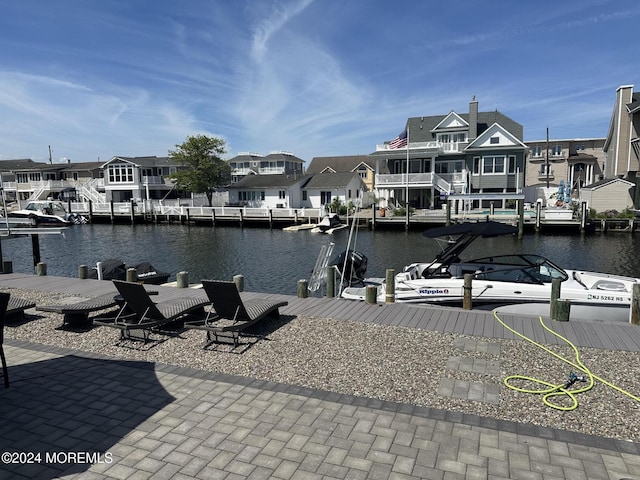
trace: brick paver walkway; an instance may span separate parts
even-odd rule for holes
[[[144,479],[148,478],[207,479],[273,478],[278,479],[462,479],[511,478],[534,479],[569,478],[640,479],[640,454],[637,444],[463,414],[267,382],[195,370],[105,357],[10,340],[4,343],[13,383],[9,389],[0,388],[0,478],[83,478]],[[461,351],[484,346],[461,346]],[[483,364],[472,368],[489,368]]]

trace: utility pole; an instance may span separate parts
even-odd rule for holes
[[[549,165],[550,167],[549,160],[549,129],[547,126],[546,131],[546,188],[548,189],[550,185],[550,178]]]

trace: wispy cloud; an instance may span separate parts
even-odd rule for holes
[[[256,61],[260,61],[263,57],[268,47],[269,40],[283,28],[287,23],[291,19],[306,9],[314,0],[296,0],[289,2],[276,2],[271,5],[271,11],[266,14],[252,29],[253,33],[253,40],[251,52],[252,56]]]

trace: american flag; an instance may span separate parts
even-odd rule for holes
[[[395,138],[389,142],[389,148],[392,149],[397,149],[405,147],[407,144],[407,130],[406,127],[402,133],[401,133]]]

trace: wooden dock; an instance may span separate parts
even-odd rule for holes
[[[294,296],[248,292],[242,292],[244,298],[268,298],[287,301],[288,305],[280,310],[283,315],[316,317],[419,329],[431,331],[499,339],[518,339],[515,335],[501,325],[490,311],[452,308],[424,305],[398,304],[371,304],[335,298],[298,298]],[[555,322],[545,318],[547,325],[579,347],[588,347],[611,350],[640,351],[640,326],[624,323],[583,321]],[[19,289],[60,293],[76,297],[92,297],[116,291],[112,283],[108,281],[13,273],[0,275],[0,288],[5,289]],[[523,306],[523,314],[510,314],[498,315],[506,324],[537,342],[549,345],[563,344],[558,338],[544,329],[536,317],[525,314],[527,308]],[[152,285],[153,289],[158,291],[157,301],[186,297],[201,297],[206,295],[202,289]]]

